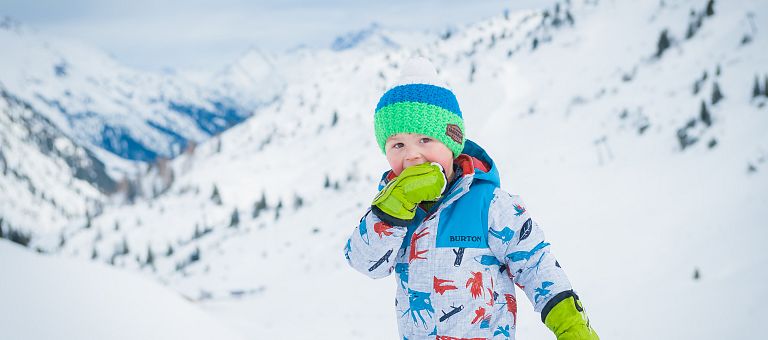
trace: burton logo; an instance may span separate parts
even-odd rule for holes
[[[478,236],[469,235],[463,236],[452,236],[454,235],[448,237],[451,242],[480,242],[482,237]]]

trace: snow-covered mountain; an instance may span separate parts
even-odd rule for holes
[[[251,52],[223,70],[196,82],[179,75],[146,73],[124,67],[103,52],[76,42],[44,36],[6,16],[0,23],[0,46],[4,47],[0,59],[0,84],[3,146],[0,152],[4,173],[0,180],[5,195],[0,200],[0,225],[5,224],[7,230],[14,230],[17,239],[43,251],[54,251],[68,234],[88,225],[92,217],[99,214],[103,205],[132,201],[138,196],[154,197],[165,191],[174,178],[164,167],[167,159],[194,148],[196,144],[218,134],[252,115],[254,110],[275,101],[284,89],[281,80],[268,58]]]
[[[434,38],[432,33],[422,32],[423,33],[408,31],[406,32],[387,29],[376,23],[369,24],[369,26],[359,30],[348,32],[335,38],[330,47],[331,51],[341,51],[353,49],[359,51],[364,50],[370,52],[380,52],[383,50],[396,50],[405,47],[412,47],[427,42]]]
[[[6,17],[0,24],[0,43],[4,51],[0,57],[0,86],[7,92],[25,101],[80,144],[105,154],[101,158],[115,156],[131,160],[152,161],[159,157],[172,157],[178,154],[191,142],[200,142],[242,121],[252,114],[252,110],[271,101],[279,94],[270,83],[265,91],[253,91],[247,94],[248,101],[218,93],[171,75],[162,75],[137,71],[123,66],[102,52],[76,42],[48,38]],[[252,82],[262,81],[261,76],[274,78],[274,74],[253,74]],[[236,77],[230,73],[224,76]],[[259,66],[253,63],[250,68]]]
[[[604,339],[688,339],[757,338],[759,321],[766,316],[758,303],[768,297],[762,286],[768,253],[759,251],[768,235],[763,222],[768,201],[768,58],[768,5],[752,1],[681,0],[656,2],[609,1],[561,2],[547,9],[502,13],[485,21],[439,33],[426,43],[390,38],[397,44],[371,50],[353,38],[349,48],[302,49],[270,59],[284,81],[282,95],[247,120],[165,164],[175,178],[165,194],[127,206],[108,206],[84,228],[66,236],[60,254],[97,260],[153,276],[250,337],[390,339],[397,336],[391,296],[396,284],[390,279],[372,281],[352,271],[344,262],[342,246],[375,193],[376,183],[387,164],[373,141],[373,110],[380,95],[396,77],[403,61],[416,54],[431,58],[457,95],[464,114],[469,138],[484,146],[500,168],[502,187],[523,197],[545,230],[556,254],[586,305],[595,328]],[[517,338],[552,338],[528,305],[521,302]]]
[[[239,106],[247,107],[251,111],[277,100],[285,86],[285,81],[275,65],[275,57],[256,48],[251,48],[235,61],[206,79],[199,85],[221,98],[233,98]]]

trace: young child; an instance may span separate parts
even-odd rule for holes
[[[514,339],[517,308],[514,284],[518,285],[526,294],[547,327],[554,332],[558,340],[598,339],[565,273],[550,252],[550,244],[545,242],[542,230],[530,217],[521,199],[500,189],[498,170],[492,160],[482,148],[464,137],[464,122],[455,95],[437,80],[437,72],[428,60],[419,57],[404,64],[400,80],[381,97],[374,115],[376,140],[392,168],[382,176],[378,194],[347,242],[344,255],[352,267],[372,278],[386,277],[394,271],[397,279],[396,306],[400,336],[404,339]]]

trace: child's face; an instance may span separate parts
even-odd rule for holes
[[[388,138],[385,145],[386,157],[395,175],[399,175],[404,169],[410,166],[417,165],[427,162],[437,162],[443,167],[447,179],[450,180],[453,175],[453,153],[441,142],[425,135],[406,133],[399,133]]]

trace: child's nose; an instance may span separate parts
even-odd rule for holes
[[[409,160],[414,160],[422,158],[422,156],[420,152],[419,152],[413,148],[408,148],[410,149],[406,150],[406,159]]]

